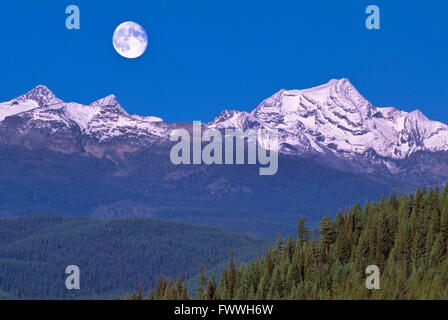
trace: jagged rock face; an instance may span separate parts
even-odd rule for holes
[[[227,128],[242,130],[264,128],[274,128],[279,130],[279,152],[295,156],[314,159],[322,164],[340,169],[371,174],[394,175],[404,176],[407,172],[423,171],[430,175],[437,171],[440,181],[448,177],[445,160],[448,149],[448,127],[440,122],[428,120],[419,110],[408,113],[394,108],[377,108],[365,99],[347,79],[339,79],[314,88],[302,90],[282,90],[265,100],[250,113],[233,110],[225,110],[205,127],[223,130]],[[68,153],[80,151],[86,151],[98,156],[103,156],[105,151],[132,152],[143,147],[149,147],[154,144],[168,144],[170,129],[182,127],[188,128],[187,124],[167,124],[159,118],[130,115],[123,109],[114,95],[110,95],[87,106],[76,103],[66,103],[57,98],[47,87],[40,85],[24,95],[0,105],[0,142],[6,144],[18,144],[31,148],[42,147]]]

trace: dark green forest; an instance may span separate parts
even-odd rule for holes
[[[213,228],[159,220],[143,219],[98,220],[87,218],[65,218],[53,215],[38,215],[29,217],[10,219],[0,219],[0,299],[86,299],[101,298],[110,299],[131,291],[141,283],[147,287],[155,286],[161,273],[174,277],[180,273],[184,276],[195,275],[200,265],[204,264],[210,269],[217,268],[221,270],[228,260],[229,249],[235,248],[239,259],[249,259],[254,255],[263,253],[269,243],[267,240],[228,232]],[[81,290],[66,290],[65,285],[65,268],[69,265],[76,265],[80,268]]]
[[[204,268],[201,268],[199,285],[195,295],[188,295],[187,283],[180,278],[173,280],[168,277],[161,277],[157,285],[148,295],[144,295],[141,286],[139,292],[127,297],[133,299],[206,299],[210,300],[233,299],[408,299],[448,299],[448,184],[440,193],[437,187],[426,190],[420,187],[414,194],[400,195],[393,193],[387,198],[383,196],[379,202],[366,202],[362,208],[359,204],[338,212],[334,218],[324,217],[319,224],[320,237],[312,236],[303,218],[297,225],[297,236],[285,238],[278,237],[276,244],[266,251],[265,255],[246,264],[237,264],[232,254],[229,264],[218,277],[205,277]],[[366,289],[366,267],[370,265],[377,265],[380,270],[380,289]]]
[[[0,145],[0,217],[15,217],[46,213],[52,213],[64,216],[115,219],[136,217],[166,220],[211,226],[228,231],[275,239],[277,233],[290,234],[295,232],[295,225],[299,217],[305,217],[310,224],[317,225],[321,216],[351,201],[359,202],[393,190],[397,182],[377,177],[369,177],[341,171],[320,165],[313,160],[300,159],[290,156],[279,156],[279,172],[273,176],[260,176],[258,166],[249,165],[227,166],[174,166],[169,159],[170,148],[152,146],[133,153],[127,153],[121,157],[111,154],[99,159],[82,153],[67,154],[43,149],[29,150],[23,147]],[[415,189],[412,184],[400,183],[408,191]]]

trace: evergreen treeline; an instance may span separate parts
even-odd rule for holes
[[[229,267],[223,270],[218,285],[214,277],[210,279],[205,277],[203,267],[200,274],[201,280],[194,298],[198,299],[448,299],[448,184],[440,193],[437,188],[419,189],[413,194],[398,196],[394,193],[387,199],[383,196],[379,202],[367,202],[364,207],[356,205],[343,212],[339,211],[334,219],[325,216],[320,223],[320,237],[309,239],[309,231],[303,219],[298,222],[297,236],[284,239],[279,236],[276,244],[267,251],[264,257],[237,267],[232,255]],[[148,299],[186,299],[186,285],[181,279],[174,281],[161,277],[157,286],[149,295]],[[377,265],[380,270],[380,290],[368,290],[365,285],[367,276],[365,270],[368,265]],[[135,294],[129,298],[144,298],[140,287],[140,295]]]

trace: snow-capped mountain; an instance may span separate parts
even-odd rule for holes
[[[428,120],[419,110],[408,113],[391,107],[383,108],[375,107],[361,95],[348,79],[332,80],[325,84],[314,88],[302,90],[281,90],[262,102],[251,113],[234,110],[225,110],[205,127],[218,129],[235,128],[243,130],[265,127],[279,130],[280,153],[315,159],[333,167],[370,173],[379,171],[395,174],[411,170],[408,160],[404,166],[403,161],[419,155],[419,164],[423,163],[420,154],[435,154],[448,151],[448,127],[440,122]],[[86,151],[96,155],[102,155],[98,148],[119,144],[121,152],[131,152],[143,146],[169,143],[169,133],[174,128],[185,126],[184,124],[169,124],[156,117],[143,117],[129,114],[123,109],[114,95],[110,95],[87,106],[72,102],[66,103],[56,97],[47,87],[40,85],[26,94],[0,105],[0,142],[7,144],[20,144],[31,148],[34,144],[63,152]],[[436,166],[442,165],[437,159]],[[434,166],[433,158],[429,163]]]
[[[73,102],[67,103],[57,98],[47,87],[40,85],[26,94],[10,101],[0,104],[0,130],[5,128],[8,133],[15,132],[14,138],[7,134],[0,138],[5,143],[5,137],[10,136],[14,142],[22,137],[33,138],[30,134],[37,135],[36,131],[45,132],[52,136],[58,136],[62,135],[67,138],[88,140],[91,142],[104,143],[122,139],[130,140],[134,144],[160,141],[160,138],[166,138],[170,135],[167,126],[159,117],[143,117],[136,115],[130,115],[123,109],[114,95],[110,95],[87,106]]]
[[[250,113],[234,111],[225,111],[210,124],[211,127],[222,129],[229,127],[245,130],[255,125],[278,129],[280,134],[281,151],[300,154],[309,153],[324,153],[331,152],[343,157],[349,157],[355,155],[364,155],[372,150],[381,157],[396,159],[403,159],[418,151],[424,151],[435,152],[448,150],[448,126],[436,121],[432,121],[427,118],[418,110],[409,113],[393,108],[376,108],[360,94],[348,79],[330,80],[327,84],[313,88],[302,90],[282,90],[265,100],[254,110]]]

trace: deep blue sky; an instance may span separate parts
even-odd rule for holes
[[[333,78],[348,77],[364,96],[377,106],[394,106],[408,111],[418,108],[431,118],[448,123],[448,93],[447,86],[448,64],[448,23],[446,19],[448,4],[440,0],[413,1],[389,0],[301,0],[282,1],[206,0],[152,0],[148,1],[58,0],[22,1],[1,1],[0,8],[1,41],[0,64],[1,84],[0,101],[8,100],[25,92],[38,84],[46,84],[60,99],[87,104],[113,92],[128,112],[162,117],[165,121],[209,121],[224,108],[251,110],[260,102],[280,89],[306,88],[324,83]],[[116,25],[128,20],[137,21],[147,30],[150,44],[144,56],[136,60],[126,60],[114,51],[111,38]],[[381,31],[368,31],[365,27],[365,8],[370,4],[377,4],[381,10]],[[65,28],[65,7],[71,4],[79,5],[81,12],[81,31],[70,31]]]

